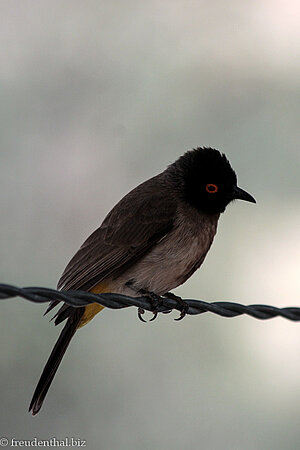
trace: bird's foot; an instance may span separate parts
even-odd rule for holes
[[[168,292],[164,294],[164,297],[170,299],[175,300],[177,303],[177,307],[180,311],[180,316],[174,320],[178,321],[183,319],[185,316],[187,312],[189,307],[187,303],[180,297],[170,292]]]
[[[163,300],[160,296],[150,291],[147,291],[143,289],[142,289],[138,292],[142,295],[146,297],[150,300],[152,308],[153,308],[153,317],[149,320],[151,321],[155,320],[157,316],[159,311],[157,310],[160,305],[162,304],[162,300]],[[145,311],[143,308],[138,308],[138,316],[141,321],[146,322],[142,316],[144,315]]]

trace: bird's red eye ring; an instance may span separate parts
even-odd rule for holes
[[[211,194],[212,193],[216,193],[218,190],[218,186],[214,184],[207,184],[206,187],[206,191]]]

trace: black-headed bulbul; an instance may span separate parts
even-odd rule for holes
[[[225,155],[212,148],[198,148],[187,152],[161,173],[139,185],[120,200],[107,216],[99,228],[88,237],[66,267],[58,283],[58,288],[62,290],[84,290],[96,293],[110,292],[138,296],[142,294],[162,296],[186,281],[202,264],[215,236],[220,215],[231,201],[238,199],[256,203],[252,196],[237,186],[237,177]],[[47,362],[34,393],[29,409],[34,416],[39,411],[64,354],[75,332],[90,321],[104,307],[94,303],[84,307],[76,308],[63,304],[56,315],[55,324],[67,320]],[[47,312],[60,302],[55,301],[50,303]]]

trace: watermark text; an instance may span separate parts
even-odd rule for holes
[[[53,437],[49,439],[42,439],[35,437],[31,439],[23,439],[0,437],[0,447],[17,447],[15,448],[22,447],[86,447],[86,440],[81,439],[72,437],[65,437],[64,439],[60,439],[56,437]]]

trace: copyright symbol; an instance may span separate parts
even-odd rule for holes
[[[9,443],[9,442],[7,438],[4,437],[0,439],[0,446],[2,447],[6,447]]]

